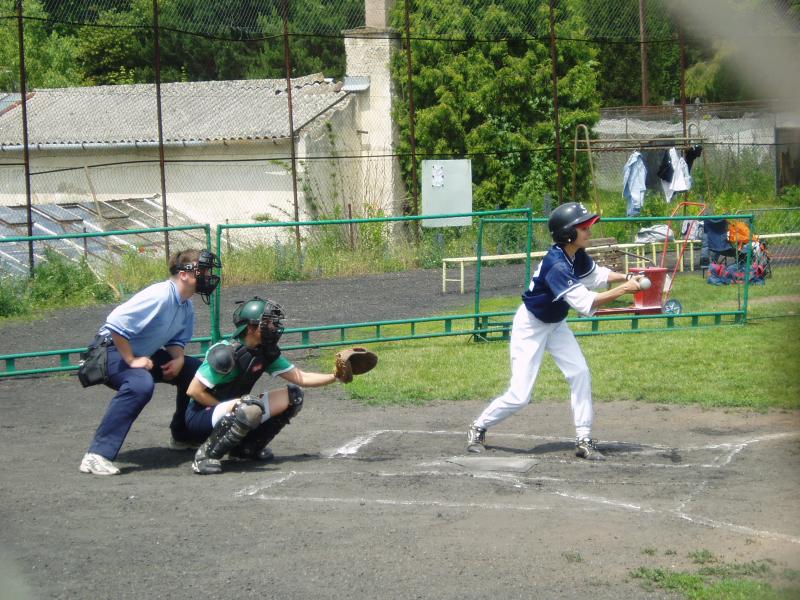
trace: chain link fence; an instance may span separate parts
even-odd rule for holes
[[[246,0],[216,4],[195,0],[0,0],[0,237],[156,227],[197,223],[216,225],[421,214],[421,160],[471,159],[474,211],[531,206],[537,216],[547,214],[548,207],[571,198],[595,201],[606,216],[624,216],[623,170],[631,152],[639,147],[660,161],[666,147],[702,144],[702,158],[695,163],[693,190],[684,197],[712,203],[722,194],[771,194],[800,183],[800,131],[793,105],[695,103],[687,62],[713,65],[726,38],[710,27],[702,40],[664,0],[501,0],[494,2],[411,0]],[[380,232],[338,227],[344,248],[391,240],[391,260],[359,261],[375,270],[437,266],[443,256],[474,255],[476,229],[421,230],[418,226],[396,226]],[[312,256],[313,236],[289,228],[238,230],[226,240],[233,252],[256,252],[259,245],[291,262]],[[0,253],[0,269],[7,274],[29,273],[45,256],[34,244],[18,243]],[[797,6],[789,0],[766,1],[734,10],[740,18],[768,12],[795,28],[787,43],[796,45]],[[172,247],[198,241],[169,231],[133,243],[136,251],[162,257]],[[518,252],[523,240],[511,226],[494,228],[489,245],[497,254]],[[122,256],[130,249],[109,239],[94,254]],[[651,215],[670,211],[653,186]],[[596,106],[600,94],[609,101],[649,107],[616,108]],[[324,265],[309,266],[306,258],[302,276],[333,271]],[[70,259],[94,253],[69,250],[53,247]],[[585,125],[592,152],[576,136]],[[797,231],[788,220],[775,234]],[[770,37],[753,25],[756,41]]]

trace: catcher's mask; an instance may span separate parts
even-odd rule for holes
[[[215,254],[206,250],[200,252],[198,260],[194,262],[176,264],[172,270],[173,274],[183,271],[193,273],[196,279],[196,291],[201,297],[205,304],[210,304],[210,295],[214,292],[220,281],[220,277],[212,273],[214,268],[221,268],[221,263]]]
[[[577,229],[581,227],[588,227],[592,225],[600,219],[599,215],[590,212],[581,203],[573,202],[569,202],[561,205],[554,209],[549,218],[548,224],[553,240],[559,244],[565,244],[573,242],[577,239]]]
[[[281,307],[272,301],[255,297],[250,300],[237,302],[238,306],[234,311],[233,320],[236,330],[233,335],[237,338],[241,337],[249,324],[258,325],[261,333],[261,343],[265,346],[276,345],[284,330],[283,320],[285,316]]]

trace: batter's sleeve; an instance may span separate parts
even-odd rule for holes
[[[594,301],[598,294],[589,290],[585,285],[580,285],[570,289],[564,296],[564,300],[574,309],[583,316],[592,316],[595,312],[597,308],[593,308]]]
[[[609,268],[597,265],[590,273],[580,279],[582,284],[591,290],[607,286],[609,274],[612,272]]]

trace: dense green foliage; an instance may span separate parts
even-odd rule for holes
[[[541,199],[543,193],[556,191],[555,133],[550,51],[547,41],[534,37],[537,32],[528,30],[538,22],[548,22],[547,6],[540,3],[536,19],[521,19],[500,6],[467,0],[457,0],[443,4],[434,0],[418,0],[411,21],[412,53],[416,143],[419,157],[468,157],[472,159],[474,210],[527,206],[534,198]],[[578,123],[593,124],[598,119],[600,98],[596,89],[595,53],[588,44],[565,44],[559,50],[558,70],[561,138],[567,141]],[[408,102],[398,102],[395,116],[401,130],[400,143],[401,161],[406,175],[411,170]],[[558,35],[567,36],[583,33],[585,24],[576,12],[559,14]],[[392,66],[393,77],[404,99],[409,98],[406,55],[399,52]],[[490,43],[480,41],[496,36],[498,31],[504,32],[505,41]],[[392,20],[396,27],[402,27],[403,12],[397,9]]]
[[[52,87],[153,81],[152,0],[105,0],[98,4],[42,0],[24,0],[27,63],[31,87]],[[193,0],[159,0],[163,81],[186,81],[284,77],[282,4],[243,0],[234,3]],[[518,41],[547,31],[547,3],[522,0],[494,3],[465,0],[445,4],[422,0],[412,3],[412,35],[472,39],[506,39],[468,50],[468,45],[414,42],[415,56],[424,65],[441,53],[455,53],[447,79],[470,85],[474,80],[460,63],[484,56],[471,72],[501,61],[507,71],[516,72],[528,66],[541,65],[542,71],[520,81],[499,81],[494,100],[514,91],[523,83],[547,82],[547,39],[534,43]],[[593,71],[603,106],[641,104],[641,68],[638,38],[638,2],[609,2],[605,0],[559,0],[558,33],[563,75],[578,61]],[[289,4],[288,24],[291,37],[292,72],[300,75],[323,71],[328,76],[342,77],[345,70],[344,47],[340,32],[354,25],[354,15],[363,15],[364,0],[293,0]],[[711,101],[734,101],[754,96],[735,75],[735,47],[687,36],[687,95]],[[676,27],[663,10],[646,12],[651,103],[679,98],[680,60]],[[0,90],[18,90],[17,25],[13,0],[0,0],[0,64]],[[242,30],[232,22],[231,14],[256,15],[257,28]],[[444,109],[436,113],[436,125],[447,125],[452,117]],[[788,3],[789,15],[800,12],[796,2]],[[402,16],[399,11],[393,24],[402,31]],[[524,23],[508,15],[525,15]]]
[[[152,0],[120,0],[116,3],[104,2],[102,11],[89,6],[82,12],[80,25],[73,22],[75,4],[44,0],[25,0],[26,58],[30,88],[153,82],[155,77]],[[268,10],[264,11],[264,3],[239,0],[237,10],[249,13],[259,10],[259,32],[244,32],[230,25],[231,4],[191,0],[160,0],[160,21],[161,73],[163,82],[285,77],[285,67],[281,3],[271,3]],[[291,68],[294,76],[322,72],[328,76],[343,77],[345,68],[344,45],[340,32],[348,27],[348,16],[363,11],[363,0],[292,0],[287,22],[291,33],[324,32],[318,36],[301,35],[290,37]],[[17,25],[13,0],[0,0],[0,15],[7,17],[0,22],[0,65],[11,66],[0,71],[0,90],[19,90],[18,44]],[[202,23],[202,31],[192,31],[191,23]]]
[[[85,74],[78,64],[78,48],[75,38],[50,29],[42,19],[47,16],[41,4],[35,0],[27,0],[25,4],[25,15],[33,18],[25,20],[26,66],[29,88],[40,87],[63,87],[88,84]],[[0,91],[19,91],[19,44],[17,20],[9,17],[14,14],[14,0],[0,0],[0,16],[8,17],[0,20]]]

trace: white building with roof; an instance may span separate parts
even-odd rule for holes
[[[167,83],[161,86],[167,208],[197,223],[250,223],[260,220],[293,221],[294,208],[288,99],[285,79]],[[346,32],[347,78],[339,83],[316,73],[292,79],[292,107],[297,163],[299,217],[302,221],[331,216],[398,214],[404,194],[396,153],[396,130],[390,118],[393,94],[388,65],[398,36],[386,28],[387,0],[368,0],[366,28]],[[143,199],[155,206],[162,202],[155,84],[124,85],[32,90],[27,99],[32,205],[80,206],[100,213],[127,199]],[[0,106],[0,207],[24,207],[26,203],[23,163],[22,109],[18,98],[11,98]]]

